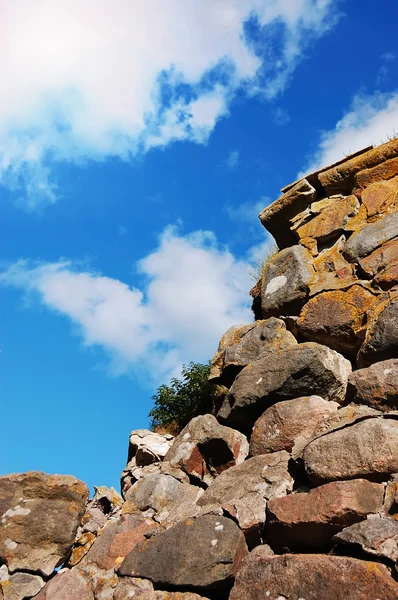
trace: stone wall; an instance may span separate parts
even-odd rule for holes
[[[89,502],[87,486],[75,478],[34,472],[0,477],[0,598],[7,600],[106,600],[209,599],[254,600],[397,600],[398,588],[398,139],[376,148],[369,148],[283,189],[283,196],[260,213],[261,222],[274,236],[281,250],[266,263],[261,279],[252,291],[255,322],[227,330],[212,361],[211,380],[219,386],[216,404],[208,407],[208,414],[195,416],[177,437],[140,430],[131,432],[127,465],[121,476],[121,496],[114,489],[98,488]]]

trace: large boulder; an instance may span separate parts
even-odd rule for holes
[[[233,521],[224,517],[212,515],[206,515],[179,523],[163,532],[137,545],[124,560],[119,570],[120,576],[134,576],[148,579],[158,586],[190,588],[197,591],[228,589],[232,582],[242,560],[248,554],[243,534]]]
[[[40,576],[22,572],[16,572],[10,575],[7,568],[4,564],[0,569],[0,599],[9,600],[23,600],[37,595],[43,587],[46,584]]]
[[[386,518],[378,515],[374,515],[361,522],[352,525],[334,536],[334,542],[354,551],[359,547],[366,553],[383,559],[387,559],[395,563],[398,561],[398,522],[390,518]]]
[[[2,515],[0,533],[0,560],[6,563],[11,571],[22,570],[41,573],[46,576],[50,575],[54,569],[65,561],[73,545],[78,527],[88,501],[89,491],[85,484],[72,476],[50,475],[40,472],[29,472],[21,474],[13,474],[0,477],[0,514]]]
[[[231,468],[220,475],[197,501],[200,506],[209,506],[218,505],[235,519],[245,534],[248,543],[250,547],[262,541],[267,501],[285,495],[291,491],[293,486],[293,480],[289,472],[289,453],[281,451],[270,454],[258,456],[248,459],[242,464]]]
[[[395,600],[398,596],[398,584],[391,576],[388,569],[379,563],[363,561],[348,557],[310,554],[286,555],[271,557],[257,549],[244,561],[230,595],[230,600],[363,600]]]
[[[381,480],[387,480],[389,475],[398,471],[398,419],[370,418],[339,430],[329,433],[310,442],[305,449],[303,455],[306,471],[312,482],[319,483],[343,479],[361,478],[362,477]]]
[[[265,454],[285,450],[290,453],[294,445],[300,441],[304,443],[312,439],[314,431],[323,423],[330,414],[336,412],[340,405],[335,402],[323,400],[320,396],[308,396],[276,403],[265,411],[257,420],[254,426],[250,440],[250,456]]]
[[[35,596],[35,600],[94,600],[94,595],[90,583],[81,575],[76,570],[70,571],[67,570],[59,573],[52,579],[50,580],[37,596]]]
[[[349,362],[335,351],[316,343],[308,342],[296,346],[288,350],[275,353],[271,360],[267,356],[251,363],[243,369],[236,379],[225,399],[217,415],[220,420],[233,427],[245,432],[249,432],[257,418],[269,407],[276,402],[308,395],[318,395],[327,400],[332,400],[340,403],[344,400],[348,376],[351,372],[351,366]]]
[[[345,246],[343,253],[349,262],[354,262],[370,254],[379,247],[398,236],[398,211],[387,215],[374,223],[369,224],[361,228],[350,237]]]
[[[368,327],[365,339],[358,353],[357,362],[359,367],[366,367],[373,363],[386,360],[393,358],[398,358],[398,290],[394,290],[389,298],[380,305]]]
[[[312,551],[326,550],[331,547],[333,535],[344,528],[365,518],[368,514],[375,513],[382,508],[384,493],[384,486],[361,479],[350,481],[341,481],[328,483],[311,490],[307,493],[298,493],[272,500],[267,505],[267,539],[273,548],[282,551],[285,547],[292,551]]]
[[[367,325],[367,314],[377,298],[376,294],[361,285],[355,285],[346,290],[335,290],[321,293],[309,300],[303,309],[297,322],[298,331],[306,339],[323,344],[337,351],[352,356],[356,355],[364,339]]]
[[[243,434],[231,428],[220,425],[215,417],[211,413],[193,418],[175,439],[165,458],[171,466],[181,469],[191,477],[208,485],[224,470],[244,461],[249,451],[249,443]]]
[[[304,246],[297,245],[281,251],[268,261],[263,271],[261,291],[261,305],[263,318],[284,315],[298,315],[308,296],[310,282],[315,272],[311,254]]]
[[[244,366],[255,360],[264,354],[293,347],[297,344],[295,337],[286,328],[286,324],[281,320],[273,317],[266,320],[259,320],[249,325],[241,327],[231,327],[221,339],[218,350],[211,362],[210,379],[228,387],[232,384],[234,379]]]
[[[134,430],[130,433],[128,455],[128,464],[134,457],[136,466],[141,467],[163,460],[174,438],[171,434],[160,434],[144,429],[139,430]]]
[[[349,377],[348,382],[347,395],[350,400],[357,403],[371,406],[382,411],[398,410],[398,359],[391,359],[389,360],[376,363],[367,368],[361,369],[353,372]]]

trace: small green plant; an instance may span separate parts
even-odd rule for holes
[[[264,269],[269,260],[280,251],[275,243],[271,243],[266,246],[266,252],[264,257],[258,260],[256,264],[252,266],[249,272],[250,278],[256,283],[261,277]]]
[[[148,413],[151,420],[151,430],[164,430],[174,433],[178,433],[191,419],[201,407],[206,405],[211,400],[214,386],[208,380],[210,369],[210,363],[203,364],[190,362],[188,365],[183,365],[181,380],[175,377],[171,379],[170,385],[161,385],[158,389],[156,394],[151,398],[154,400],[154,408]]]

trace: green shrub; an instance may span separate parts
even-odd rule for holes
[[[210,369],[210,363],[203,364],[190,362],[188,365],[183,365],[182,370],[182,379],[172,378],[169,386],[164,384],[159,387],[156,394],[152,398],[154,401],[154,408],[148,413],[151,420],[151,429],[168,431],[172,433],[178,433],[191,419],[203,407],[208,406],[212,396],[213,385],[208,380]]]

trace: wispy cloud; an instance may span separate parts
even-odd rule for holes
[[[290,116],[287,110],[279,107],[275,109],[273,120],[275,124],[280,125],[286,125],[290,120]]]
[[[308,45],[321,36],[336,22],[338,0],[235,0],[169,1],[93,0],[3,0],[0,4],[0,19],[2,26],[0,80],[5,93],[0,95],[0,182],[18,192],[24,206],[31,209],[56,201],[59,195],[52,169],[54,162],[69,161],[82,165],[88,160],[100,161],[112,156],[127,160],[154,147],[161,147],[178,140],[206,143],[217,122],[229,114],[230,103],[238,91],[273,98],[283,91]]]
[[[225,209],[230,219],[237,222],[245,222],[254,223],[256,220],[261,210],[271,202],[270,198],[263,196],[258,200],[253,202],[251,201],[247,201],[243,202],[238,205],[226,205]]]
[[[230,152],[230,153],[224,164],[228,170],[233,170],[237,165],[239,161],[239,158],[240,154],[238,150],[234,150]]]

